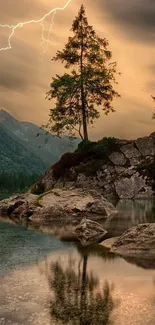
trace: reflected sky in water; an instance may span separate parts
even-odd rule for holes
[[[106,249],[98,245],[83,250],[80,245],[68,243],[64,243],[53,237],[40,234],[34,231],[1,223],[0,234],[0,324],[5,325],[56,325],[60,324],[77,325],[94,325],[98,324],[109,325],[154,325],[155,313],[155,270],[145,269],[134,264],[129,263],[122,258],[110,253]]]

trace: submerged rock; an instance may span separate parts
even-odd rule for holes
[[[131,228],[126,231],[116,240],[112,246],[111,251],[116,253],[125,257],[129,257],[142,258],[143,260],[150,259],[150,258],[155,259],[155,223],[147,223],[143,224],[140,224]]]
[[[104,238],[107,233],[107,231],[103,229],[101,225],[98,223],[94,221],[85,218],[83,219],[82,219],[80,223],[75,229],[74,233],[75,235],[80,241],[83,246],[87,246],[93,244],[94,244],[100,241]]]

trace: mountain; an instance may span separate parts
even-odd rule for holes
[[[77,145],[79,141],[78,140],[74,140],[71,147],[70,140],[66,137],[61,139],[40,129],[37,125],[27,122],[23,122],[19,121],[13,117],[5,111],[1,109],[0,112],[0,171],[16,171],[32,173],[36,172],[39,173],[43,173],[48,167],[54,163],[59,159],[61,155],[67,151],[73,151]]]

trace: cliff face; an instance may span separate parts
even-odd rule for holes
[[[111,197],[131,199],[136,198],[152,198],[155,194],[155,133],[154,133],[147,137],[139,138],[135,140],[104,139],[96,143],[91,144],[85,148],[80,148],[73,153],[68,153],[62,156],[60,160],[48,170],[39,182],[33,187],[32,191],[45,191],[56,187],[62,188],[79,187],[97,189],[101,192],[103,196],[107,198]]]

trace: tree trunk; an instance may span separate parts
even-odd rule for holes
[[[80,320],[80,325],[85,325],[86,320],[86,316],[87,300],[87,294],[86,290],[87,290],[86,286],[87,274],[87,264],[88,258],[87,253],[85,256],[84,254],[83,261],[83,265],[81,286],[81,309],[80,307],[81,311]]]
[[[87,126],[86,115],[85,104],[83,100],[82,101],[82,110],[83,124],[83,132],[84,140],[87,141],[88,141],[88,135]]]
[[[84,141],[88,141],[88,137],[87,124],[86,107],[84,92],[84,88],[83,71],[83,38],[82,21],[82,17],[81,20],[81,56],[80,61],[81,83],[81,97],[82,113],[83,130]]]

